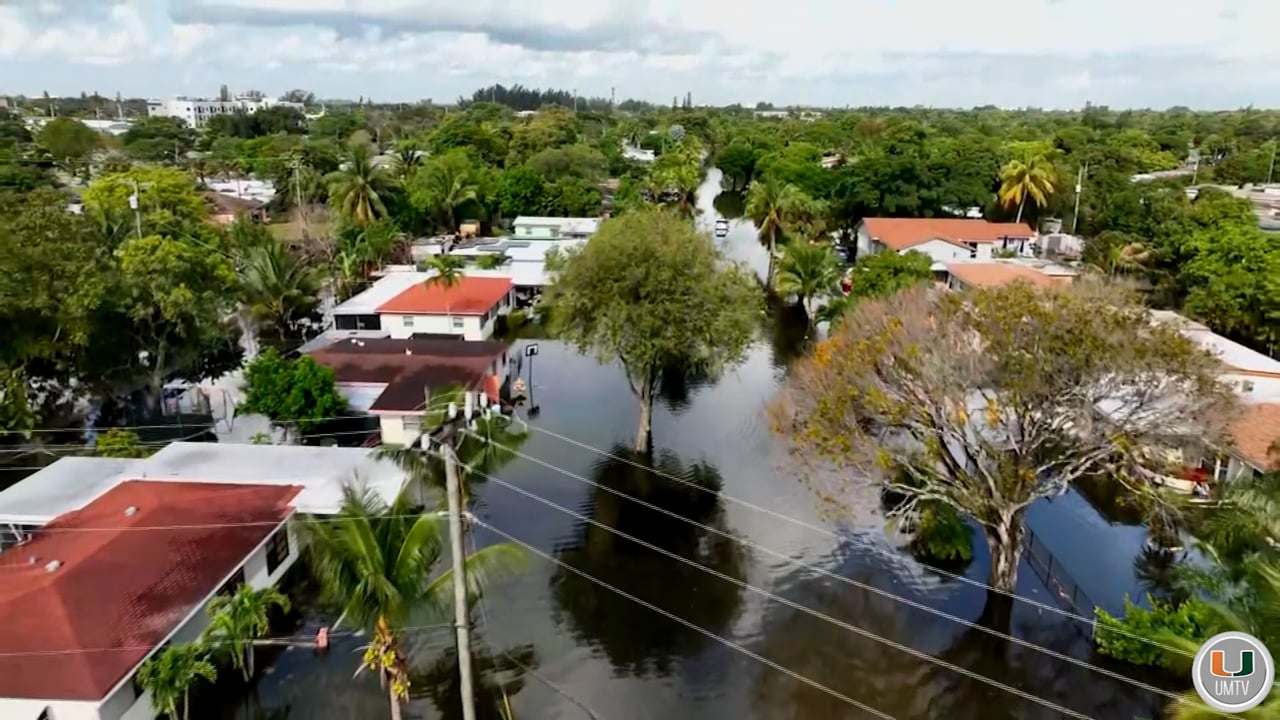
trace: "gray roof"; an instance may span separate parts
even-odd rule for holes
[[[404,487],[406,476],[392,461],[378,459],[371,449],[310,446],[175,442],[146,459],[134,460],[86,457],[65,457],[0,493],[0,523],[43,524],[64,513],[81,508],[119,483],[129,479],[235,484],[298,485],[304,487],[291,503],[301,513],[328,515],[338,512],[343,485],[359,482],[389,501]]]

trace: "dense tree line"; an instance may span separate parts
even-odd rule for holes
[[[609,112],[614,105],[610,98],[580,96],[574,91],[551,89],[528,88],[518,84],[509,87],[498,84],[473,91],[470,98],[459,98],[458,105],[465,108],[472,103],[483,102],[491,102],[503,105],[515,111],[535,111],[547,105],[554,105],[598,112]],[[624,101],[627,110],[633,111],[653,108],[651,104],[636,100],[630,99]]]

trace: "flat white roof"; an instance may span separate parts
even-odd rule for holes
[[[0,493],[0,522],[42,525],[61,514],[81,508],[124,480],[182,481],[221,484],[263,484],[298,485],[304,487],[291,503],[300,513],[334,515],[340,507],[343,485],[359,482],[389,501],[402,491],[407,475],[391,461],[377,458],[372,449],[310,446],[178,442],[170,444],[151,457],[139,460],[81,457],[65,457]]]
[[[599,227],[601,218],[573,217],[559,217],[519,216],[513,222],[513,226],[557,227],[563,232],[575,232],[594,233]]]
[[[143,461],[135,459],[124,459],[89,457],[64,457],[0,492],[0,524],[43,524],[58,516],[78,509],[121,482],[133,477],[129,470]]]
[[[433,274],[428,272],[408,271],[389,272],[364,291],[335,306],[332,312],[336,315],[367,315],[376,314],[378,308],[414,285],[425,282]]]
[[[1224,363],[1235,369],[1244,371],[1280,374],[1280,361],[1215,333],[1202,323],[1196,322],[1171,311],[1153,311],[1152,315],[1157,321],[1177,324],[1184,335],[1222,359]]]

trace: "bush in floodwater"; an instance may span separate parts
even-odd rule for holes
[[[1212,608],[1199,599],[1192,598],[1178,604],[1161,601],[1148,596],[1149,609],[1137,606],[1126,595],[1124,617],[1114,617],[1101,608],[1094,609],[1098,622],[1095,633],[1095,642],[1101,654],[1136,665],[1158,666],[1173,670],[1179,667],[1178,658],[1151,641],[1160,642],[1159,637],[1169,634],[1199,643],[1205,641],[1215,633],[1217,615]]]
[[[920,509],[911,546],[913,551],[920,559],[949,563],[959,562],[966,563],[972,559],[972,529],[964,520],[957,510],[948,505],[940,503],[925,503]]]

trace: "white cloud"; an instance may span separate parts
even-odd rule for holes
[[[731,3],[700,0],[230,0],[10,0],[0,5],[0,76],[45,85],[57,82],[117,86],[127,80],[143,92],[212,92],[206,87],[177,87],[192,78],[221,78],[236,86],[309,85],[320,94],[389,97],[448,96],[493,82],[553,85],[602,95],[616,85],[622,98],[634,94],[659,101],[690,89],[699,98],[720,102],[768,99],[782,102],[1081,105],[1086,99],[1113,104],[1269,105],[1280,95],[1280,48],[1272,40],[1280,6],[1269,0],[1208,0],[1177,6],[1155,0],[974,0],[959,4],[928,0],[741,0]],[[96,65],[90,72],[75,73],[76,65]]]

